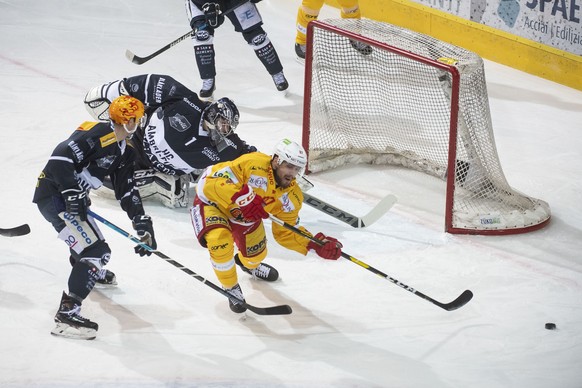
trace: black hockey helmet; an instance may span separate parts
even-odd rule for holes
[[[211,137],[216,144],[222,139],[233,133],[239,123],[239,110],[231,99],[223,97],[209,105],[204,111],[202,116],[203,120],[211,134]]]

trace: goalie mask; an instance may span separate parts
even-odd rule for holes
[[[134,133],[138,127],[143,127],[146,121],[145,110],[143,103],[137,99],[133,97],[123,95],[114,100],[109,107],[109,118],[115,123],[123,126],[126,131],[130,134]],[[128,128],[127,124],[129,123],[131,119],[134,119],[135,125],[133,129]]]
[[[239,121],[239,111],[233,101],[228,98],[224,97],[209,105],[203,112],[203,121],[210,134],[211,142],[213,145],[217,147],[219,152],[226,147],[225,140],[230,134],[232,134],[238,125]]]

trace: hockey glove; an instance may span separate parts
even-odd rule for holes
[[[225,18],[221,12],[219,4],[215,3],[207,3],[202,6],[202,10],[204,13],[207,21],[209,25],[213,28],[217,28],[224,22]]]
[[[231,200],[238,205],[244,218],[251,221],[255,222],[269,217],[269,214],[264,210],[262,197],[253,192],[253,190],[246,183],[240,190],[232,196]]]
[[[341,249],[343,246],[338,240],[332,237],[326,236],[322,232],[315,234],[315,238],[323,243],[323,245],[320,245],[312,241],[309,242],[308,247],[307,245],[308,250],[313,250],[321,257],[328,260],[336,260],[340,257],[342,252]]]
[[[87,192],[79,187],[63,190],[61,193],[65,201],[66,212],[73,216],[78,216],[81,221],[87,221],[87,211],[88,203]]]
[[[146,215],[136,215],[132,221],[133,227],[141,241],[153,249],[157,249],[157,241],[156,243],[153,227],[153,223],[150,216]],[[135,253],[136,253],[143,257],[145,255],[150,256],[151,252],[141,245],[137,245],[134,249]]]

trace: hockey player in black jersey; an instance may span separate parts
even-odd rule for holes
[[[68,282],[68,293],[63,292],[59,308],[54,318],[56,325],[51,334],[71,338],[94,339],[99,325],[80,315],[81,304],[97,283],[115,283],[115,275],[103,267],[109,262],[111,251],[95,221],[87,212],[90,205],[89,190],[100,187],[107,176],[111,179],[115,196],[130,219],[140,239],[153,248],[157,247],[151,218],[144,213],[140,195],[133,182],[135,155],[133,148],[125,142],[145,120],[143,103],[133,97],[123,96],[114,99],[109,108],[110,122],[83,122],[67,140],[57,145],[39,177],[33,199],[42,214],[51,224],[69,248],[72,267]],[[135,252],[141,256],[152,254],[140,246],[136,246]]]
[[[159,198],[163,204],[169,207],[185,207],[191,204],[187,195],[190,181],[194,180],[205,168],[216,163],[235,159],[242,154],[256,151],[255,147],[247,145],[234,131],[239,121],[239,111],[233,101],[225,97],[211,103],[200,100],[197,94],[168,75],[146,74],[126,78],[94,87],[86,94],[85,103],[90,113],[98,120],[107,119],[107,108],[112,100],[121,95],[129,95],[138,99],[144,103],[148,121],[144,128],[137,131],[132,140],[140,156],[135,179],[143,198]]]
[[[261,0],[250,0],[246,2],[239,0],[185,0],[185,5],[191,28],[196,32],[192,36],[197,66],[203,83],[200,93],[201,98],[212,98],[216,86],[215,81],[216,74],[214,46],[213,42],[215,30],[228,18],[237,32],[241,33],[244,39],[253,49],[256,55],[273,79],[277,89],[287,94],[288,84],[283,72],[283,68],[277,53],[262,26],[263,22],[260,14],[255,4]]]

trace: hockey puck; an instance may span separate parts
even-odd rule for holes
[[[545,325],[545,329],[550,330],[555,330],[556,328],[556,327],[555,323],[546,323]]]

